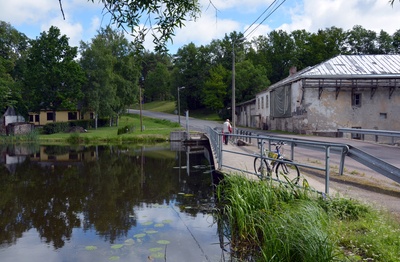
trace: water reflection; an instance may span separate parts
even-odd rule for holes
[[[68,261],[104,259],[104,253],[111,258],[144,261],[143,258],[156,259],[156,255],[150,251],[151,246],[162,240],[170,242],[169,249],[176,251],[168,257],[175,257],[177,262],[194,255],[193,261],[220,261],[214,259],[222,254],[218,244],[217,226],[211,213],[214,203],[214,195],[208,149],[203,147],[185,148],[185,151],[172,151],[169,144],[157,147],[139,147],[103,146],[89,147],[39,146],[35,145],[23,146],[5,146],[1,147],[0,194],[0,234],[2,261],[18,261],[23,254],[31,261],[40,261],[55,256],[54,261]],[[43,251],[42,255],[33,256],[20,251],[22,247],[28,251],[39,242],[48,244],[54,248]],[[188,241],[182,241],[188,237],[195,241],[191,246]],[[101,248],[101,252],[87,252]],[[130,245],[135,247],[135,252],[131,252]],[[183,249],[192,250],[189,255]],[[37,232],[39,241],[33,236]]]

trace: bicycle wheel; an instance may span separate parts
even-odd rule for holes
[[[255,157],[254,162],[254,169],[257,176],[262,177],[266,176],[270,176],[271,171],[266,160],[259,157]]]
[[[282,181],[291,184],[297,185],[299,181],[300,177],[300,172],[296,164],[291,163],[287,163],[279,162],[276,168],[276,174],[278,181]],[[291,162],[293,161],[286,159],[282,159],[287,162]]]

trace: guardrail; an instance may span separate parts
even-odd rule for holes
[[[398,131],[381,130],[369,129],[346,128],[345,128],[340,128],[336,130],[341,133],[348,133],[352,134],[352,138],[358,139],[365,140],[365,135],[370,135],[375,137],[375,142],[378,142],[379,138],[379,136],[390,137],[391,139],[391,144],[394,145],[395,143],[395,138],[400,138],[400,132]]]
[[[284,141],[290,148],[290,159],[298,166],[323,171],[325,172],[325,193],[329,194],[330,161],[331,153],[336,153],[340,155],[340,162],[339,173],[343,175],[345,157],[348,151],[348,146],[344,144],[339,144],[297,139],[286,138],[271,136],[249,135],[231,134],[230,137],[235,141],[240,140],[250,140],[257,141],[258,145],[268,144],[269,149],[271,149],[271,143],[278,141]],[[223,165],[223,154],[224,152],[254,157],[254,153],[251,154],[224,149],[222,143],[222,138],[223,134],[217,129],[213,129],[208,127],[206,131],[209,138],[210,144],[213,149],[214,156],[219,170],[225,167],[236,170],[240,172],[256,175],[254,172],[230,166]],[[295,147],[302,147],[318,151],[322,151],[325,152],[325,164],[323,168],[319,166],[306,164],[296,161]],[[260,155],[262,155],[263,150],[262,146],[259,146],[260,151]]]

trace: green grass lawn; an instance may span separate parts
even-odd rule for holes
[[[38,140],[43,143],[57,143],[61,142],[74,143],[94,144],[107,143],[140,142],[162,142],[168,139],[171,131],[180,130],[181,128],[178,123],[171,122],[166,120],[147,118],[149,117],[142,117],[143,131],[140,127],[140,115],[121,115],[118,126],[104,127],[96,129],[90,129],[83,133],[58,133],[47,135],[42,134],[38,136]]]

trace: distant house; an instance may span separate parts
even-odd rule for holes
[[[87,120],[92,119],[94,118],[93,113],[89,112],[84,114],[81,112],[77,110],[70,110],[72,111],[64,110],[56,111],[55,116],[53,111],[47,110],[43,110],[39,113],[29,112],[29,123],[40,126],[45,125],[48,123],[53,123],[55,118],[57,123],[58,122],[63,122],[86,119]]]
[[[259,128],[267,127],[272,130],[279,130],[303,134],[325,135],[336,136],[338,128],[357,128],[400,131],[400,55],[341,55],[315,66],[307,68],[298,72],[292,69],[290,76],[274,84],[256,95],[256,103],[254,115],[258,115],[257,124]]]

